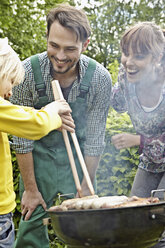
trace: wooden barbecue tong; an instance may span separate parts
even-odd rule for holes
[[[67,131],[63,129],[62,128],[62,132],[65,144],[69,159],[73,175],[77,191],[79,195],[79,197],[83,197],[80,182],[77,171],[70,143]],[[70,132],[77,154],[82,170],[88,186],[91,195],[93,195],[95,194],[93,186],[87,170],[86,166],[81,150],[75,133]],[[55,100],[64,99],[60,86],[58,80],[53,80],[52,83],[52,87]]]

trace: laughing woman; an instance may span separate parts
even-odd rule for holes
[[[140,197],[149,197],[152,190],[161,189],[165,189],[165,63],[164,59],[165,47],[165,39],[162,31],[156,24],[149,22],[143,22],[137,24],[126,31],[123,36],[120,42],[122,54],[121,60],[122,64],[119,74],[118,82],[114,87],[112,92],[111,105],[116,111],[121,113],[127,111],[130,117],[137,134],[139,134],[133,145],[140,144],[141,152],[140,161],[136,175],[132,186],[131,195],[136,195]],[[120,149],[122,148],[129,147],[124,142],[123,134],[112,136],[112,141],[116,148]],[[165,241],[162,241],[154,247],[165,247]],[[159,193],[157,196],[162,197]],[[139,136],[141,140],[137,140]]]

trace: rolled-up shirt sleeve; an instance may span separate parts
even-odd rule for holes
[[[29,140],[24,138],[20,138],[16,136],[13,136],[13,142],[11,146],[15,151],[17,153],[22,153],[20,154],[32,152],[33,148],[33,144],[34,142],[33,140]]]

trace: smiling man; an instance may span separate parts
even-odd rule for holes
[[[43,107],[47,102],[52,102],[54,98],[51,86],[51,81],[55,79],[59,81],[64,97],[67,101],[72,109],[72,116],[75,123],[77,137],[84,156],[88,171],[93,184],[95,180],[95,175],[99,160],[104,148],[104,141],[106,121],[110,103],[111,85],[111,78],[109,73],[102,65],[82,54],[87,48],[91,31],[87,17],[84,12],[68,5],[62,5],[53,9],[48,13],[47,20],[47,51],[27,59],[23,63],[26,73],[24,82],[14,89],[12,101],[17,104],[32,106],[39,108]],[[54,131],[40,140],[35,142],[28,140],[18,138],[14,138],[16,153],[21,172],[22,177],[20,185],[20,191],[22,199],[21,204],[22,213],[23,217],[20,223],[18,234],[15,247],[20,248],[26,247],[39,248],[49,248],[49,242],[46,228],[42,223],[43,218],[47,217],[45,209],[53,205],[53,199],[59,192],[63,194],[73,193],[77,194],[70,165],[62,135],[60,131]],[[79,163],[77,156],[74,157],[82,188],[82,192],[84,196],[90,194]],[[73,155],[76,153],[72,143]]]
[[[56,20],[52,24],[49,31],[48,36],[48,46],[47,53],[48,51],[48,56],[52,64],[54,71],[54,76],[56,73],[59,77],[63,76],[62,77],[67,73],[67,77],[73,74],[76,75],[77,71],[76,70],[76,66],[80,58],[81,53],[85,51],[87,47],[89,40],[81,41],[77,35],[77,34],[72,32],[69,28],[67,29],[64,27]]]

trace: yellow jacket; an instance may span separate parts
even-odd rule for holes
[[[12,167],[10,150],[8,138],[7,133],[21,137],[29,139],[37,140],[46,135],[51,131],[60,127],[62,123],[60,116],[57,114],[55,114],[51,108],[46,109],[46,111],[42,109],[38,111],[33,109],[33,108],[14,105],[0,97],[0,214],[6,214],[10,212],[14,209],[16,204],[15,201],[15,194],[13,188],[13,182]]]

